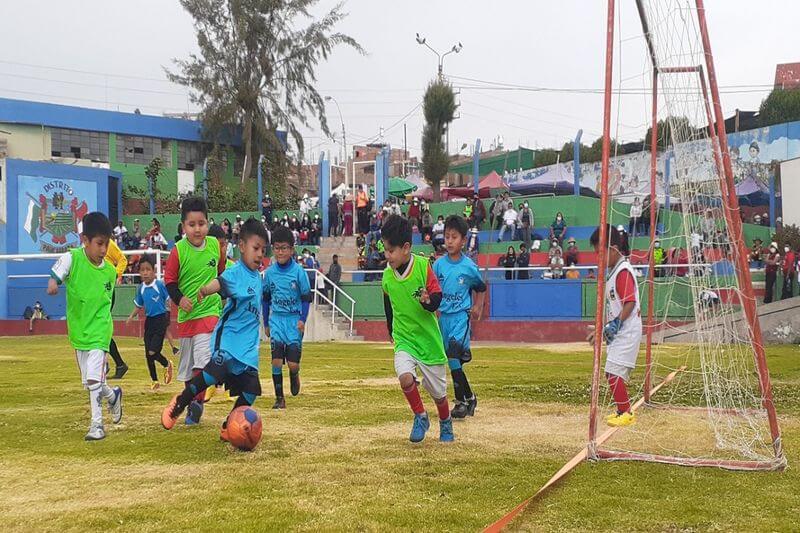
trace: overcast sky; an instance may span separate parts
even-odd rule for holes
[[[344,7],[350,14],[339,28],[357,39],[369,53],[365,58],[348,49],[338,49],[319,71],[319,91],[335,97],[341,106],[349,144],[378,139],[383,126],[385,141],[402,148],[405,122],[410,153],[419,154],[422,110],[412,111],[421,100],[426,83],[436,75],[436,55],[414,41],[417,31],[435,48],[444,52],[457,42],[464,44],[460,53],[445,57],[444,72],[459,89],[460,115],[450,130],[451,153],[480,137],[485,148],[501,135],[506,147],[558,147],[583,128],[585,143],[601,135],[602,94],[556,91],[514,91],[465,88],[481,84],[461,79],[468,78],[496,83],[563,89],[601,89],[604,61],[606,2],[601,0],[505,0],[498,2],[466,0],[415,0],[391,1],[350,0]],[[127,111],[139,107],[144,114],[195,110],[188,102],[187,89],[166,82],[162,68],[197,49],[191,18],[173,0],[84,0],[67,4],[50,0],[28,0],[4,11],[0,43],[0,96]],[[800,1],[706,0],[707,16],[725,113],[729,115],[737,108],[755,111],[772,86],[776,63],[800,61]],[[646,58],[633,0],[619,2],[622,50],[620,77],[627,87],[643,87]],[[647,101],[645,96],[630,96],[623,100],[613,129],[624,142],[642,138],[647,124]],[[323,148],[338,156],[339,145],[326,141],[319,130],[307,132],[307,159],[315,158]],[[328,116],[333,129],[340,130],[338,111],[331,105]],[[321,0],[319,12],[336,4],[332,1]]]

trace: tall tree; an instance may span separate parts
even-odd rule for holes
[[[335,26],[346,16],[340,3],[320,18],[312,17],[310,11],[320,0],[180,0],[181,5],[193,16],[200,54],[192,54],[187,60],[175,60],[179,72],[166,72],[170,80],[192,88],[191,100],[201,107],[204,129],[214,141],[224,142],[230,125],[241,128],[245,159],[242,171],[242,189],[249,178],[258,152],[253,150],[255,144],[261,153],[281,145],[275,133],[278,128],[286,129],[294,141],[300,159],[303,155],[304,143],[300,127],[310,127],[309,119],[314,117],[326,135],[330,135],[325,113],[324,100],[315,87],[317,65],[327,59],[337,45],[346,45],[363,54],[364,50],[351,36],[335,31]],[[303,28],[302,23],[309,20],[309,24]]]
[[[450,84],[440,79],[430,83],[424,96],[423,107],[425,122],[422,137],[423,167],[425,176],[431,183],[433,190],[434,201],[440,201],[440,186],[442,178],[446,176],[449,166],[449,157],[445,144],[444,138],[448,128],[454,117],[457,106],[454,93]]]
[[[759,122],[762,127],[780,123],[800,120],[800,89],[787,90],[776,88],[770,93],[766,99],[762,101],[759,111]]]

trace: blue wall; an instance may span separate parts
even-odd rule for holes
[[[540,280],[496,280],[489,285],[490,295],[490,315],[492,320],[547,319],[582,319],[582,280]]]

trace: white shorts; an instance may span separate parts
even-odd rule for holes
[[[626,382],[628,382],[630,378],[633,368],[617,364],[612,361],[607,360],[604,369],[605,373],[620,377]]]
[[[446,364],[436,365],[427,365],[418,361],[408,353],[403,351],[395,352],[394,363],[397,376],[399,377],[403,374],[409,373],[417,376],[416,369],[418,369],[422,375],[422,385],[434,399],[440,399],[446,397],[447,393],[446,368]]]
[[[106,351],[98,349],[91,350],[76,350],[76,359],[81,375],[82,386],[87,389],[89,381],[101,383],[105,382],[106,376],[105,372],[106,358]]]
[[[185,338],[180,338],[180,357],[177,378],[180,381],[185,382],[191,380],[193,369],[202,369],[210,362],[211,356],[210,342],[211,338],[211,333],[204,333]]]

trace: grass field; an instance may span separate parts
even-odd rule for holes
[[[139,339],[117,339],[131,370],[122,382],[125,392],[125,416],[120,426],[108,424],[105,442],[84,443],[88,420],[88,397],[82,389],[66,337],[0,338],[0,511],[6,531],[98,530],[309,531],[354,530],[475,531],[492,522],[537,490],[557,469],[585,445],[591,360],[589,351],[547,351],[533,347],[478,347],[468,370],[480,400],[478,415],[455,426],[456,444],[439,444],[437,423],[421,445],[409,444],[410,412],[394,379],[390,346],[377,344],[312,344],[304,347],[303,392],[282,412],[273,412],[270,377],[264,381],[265,397],[255,404],[265,421],[264,439],[254,453],[235,452],[218,440],[218,427],[231,404],[217,398],[208,404],[203,425],[164,431],[159,424],[160,409],[180,388],[175,384],[151,394]],[[787,531],[800,529],[800,475],[795,467],[800,461],[800,348],[788,346],[769,348],[768,354],[790,468],[782,473],[740,473],[649,464],[615,463],[584,464],[513,523],[513,530],[642,531]],[[433,413],[432,401],[422,396]]]

